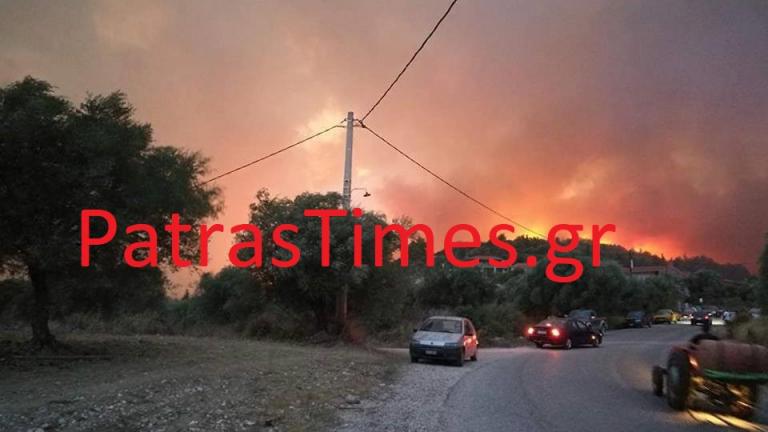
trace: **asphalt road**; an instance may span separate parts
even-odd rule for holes
[[[576,348],[572,350],[524,348],[501,350],[488,349],[480,351],[480,359],[451,386],[442,404],[437,423],[443,431],[655,431],[721,431],[730,426],[750,430],[768,430],[765,403],[761,405],[756,417],[750,422],[701,409],[678,412],[671,410],[664,399],[656,397],[651,392],[650,374],[653,364],[665,364],[669,348],[675,343],[686,341],[699,330],[689,325],[657,325],[650,329],[633,329],[609,331],[602,346],[598,348]],[[768,400],[768,389],[763,389],[763,398]],[[428,367],[448,367],[437,365],[422,365]]]

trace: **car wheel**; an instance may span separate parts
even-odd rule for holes
[[[688,355],[682,352],[673,352],[670,356],[667,369],[667,401],[669,406],[676,410],[682,410],[686,408],[689,394],[690,381],[689,364]]]
[[[742,392],[743,396],[734,401],[731,407],[731,413],[736,417],[743,419],[749,419],[754,413],[754,409],[758,401],[759,387],[754,384],[742,386]]]
[[[652,370],[652,380],[653,394],[660,397],[663,396],[663,378],[664,370],[659,366],[654,366]]]
[[[474,353],[470,358],[471,361],[475,362],[477,361],[477,357],[478,353],[477,354],[477,350],[476,348]]]
[[[572,340],[569,338],[567,338],[564,347],[564,349],[568,350],[572,349],[573,345]]]
[[[418,357],[415,356],[411,356],[410,359],[411,363],[418,363]]]
[[[537,343],[535,344],[537,348],[541,349],[543,348],[543,344],[541,343]]]

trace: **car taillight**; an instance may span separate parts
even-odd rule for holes
[[[530,335],[532,335],[534,333],[534,329],[533,327],[529,327],[527,330],[527,334]]]
[[[560,336],[560,332],[557,328],[553,328],[551,331],[551,335],[554,337],[558,337]]]

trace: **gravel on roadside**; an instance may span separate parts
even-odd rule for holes
[[[387,385],[371,398],[364,400],[354,409],[345,410],[340,414],[341,422],[339,427],[333,430],[340,432],[413,432],[438,430],[443,407],[452,387],[468,374],[483,364],[481,363],[468,362],[462,367],[436,363],[404,364],[393,384]],[[399,354],[395,359],[404,363],[409,362],[406,350],[397,350]]]

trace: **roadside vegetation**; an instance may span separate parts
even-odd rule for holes
[[[699,298],[740,312],[758,303],[761,290],[759,279],[751,278],[728,285],[715,270],[701,269],[681,279],[663,275],[639,279],[629,277],[617,262],[627,251],[616,246],[606,246],[607,251],[616,251],[598,268],[589,267],[589,250],[586,243],[573,254],[585,263],[585,275],[574,284],[556,284],[544,276],[545,258],[534,270],[517,269],[506,273],[484,274],[474,269],[455,269],[438,264],[431,268],[416,264],[423,253],[423,239],[410,241],[412,267],[402,268],[394,261],[379,269],[364,269],[349,279],[349,319],[346,329],[336,329],[334,320],[336,285],[313,274],[317,269],[243,269],[231,267],[203,275],[196,291],[177,299],[159,295],[149,297],[88,299],[88,304],[82,304],[77,290],[57,290],[57,307],[53,310],[54,330],[124,334],[159,334],[243,337],[276,340],[331,342],[342,336],[348,340],[398,346],[405,344],[412,329],[427,315],[454,314],[468,316],[475,322],[484,345],[509,346],[518,342],[523,328],[532,321],[584,307],[592,308],[608,318],[610,327],[617,328],[627,311],[641,309],[652,311],[663,308],[674,308],[681,302],[697,303]],[[20,279],[0,281],[0,295],[5,296],[2,312],[5,322],[22,322],[30,310],[31,285]],[[511,240],[524,257],[527,251],[545,250],[545,241],[523,237]],[[661,258],[635,252],[634,260],[654,262]],[[162,280],[153,291],[163,294]],[[296,206],[295,201],[286,201],[286,206]],[[262,199],[273,199],[262,193]]]

